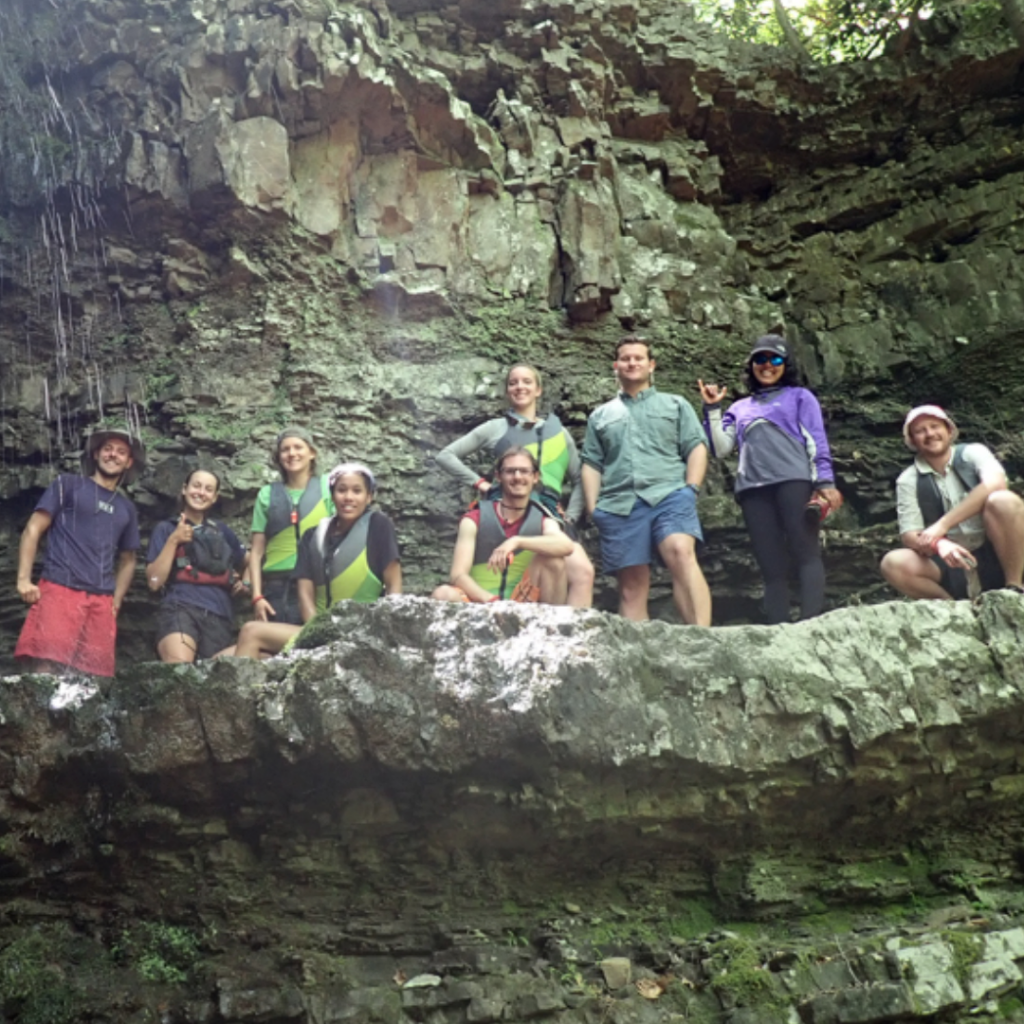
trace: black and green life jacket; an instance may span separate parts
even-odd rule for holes
[[[931,526],[943,516],[946,510],[943,503],[943,499],[934,473],[922,473],[918,471],[916,494],[919,507],[926,527]],[[954,447],[949,467],[960,479],[968,491],[973,490],[981,481],[976,469],[966,458],[964,452],[967,445],[959,444]]]
[[[497,502],[490,500],[480,502],[480,522],[477,534],[473,563],[469,575],[474,581],[493,596],[500,596],[503,588],[505,597],[510,596],[516,585],[521,579],[534,556],[533,552],[517,551],[504,579],[502,572],[496,572],[489,567],[488,560],[495,549],[508,539],[499,519],[497,511]],[[531,500],[518,536],[537,537],[542,535],[546,512],[541,506]]]
[[[530,452],[536,459],[540,468],[540,488],[557,501],[561,498],[563,481],[568,470],[570,458],[565,429],[557,417],[550,413],[543,421],[524,425],[522,421],[509,419],[509,424],[505,434],[494,446],[493,455],[496,461],[509,447],[520,446]],[[491,498],[497,493],[492,489]]]
[[[331,528],[335,520],[333,516],[322,520],[316,527],[314,542],[316,557],[313,564],[317,611],[322,611],[340,600],[351,600],[362,603],[370,603],[377,600],[383,592],[383,582],[374,575],[368,564],[368,539],[372,512],[368,508],[350,528],[337,545],[331,549]]]
[[[266,546],[263,569],[264,573],[289,572],[295,567],[299,540],[306,531],[331,515],[332,507],[326,477],[312,475],[297,503],[293,502],[291,495],[283,482],[277,480],[271,485],[265,530]]]

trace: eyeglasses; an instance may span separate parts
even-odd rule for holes
[[[785,362],[785,357],[777,354],[772,354],[764,352],[756,353],[752,358],[753,365],[762,365],[769,364],[775,367],[782,366]]]
[[[535,471],[531,468],[521,467],[502,467],[501,474],[513,476],[520,475],[532,476]]]

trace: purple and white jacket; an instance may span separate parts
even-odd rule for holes
[[[806,388],[786,386],[764,390],[737,401],[723,414],[720,405],[704,406],[704,426],[711,452],[717,458],[725,457],[736,447],[740,452],[735,487],[736,494],[751,488],[767,486],[793,480],[810,480],[817,488],[834,486],[834,472],[820,406],[814,395]]]

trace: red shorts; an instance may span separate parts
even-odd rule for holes
[[[40,580],[41,599],[31,605],[14,652],[16,657],[37,659],[58,663],[91,675],[112,677],[115,669],[116,618],[113,612],[113,595],[99,595],[67,588],[47,580]]]

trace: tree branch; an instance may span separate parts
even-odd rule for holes
[[[812,59],[803,40],[793,25],[783,5],[781,0],[773,0],[774,13],[788,47],[792,50],[803,60],[808,61]],[[1007,0],[1008,3],[1014,0]]]

